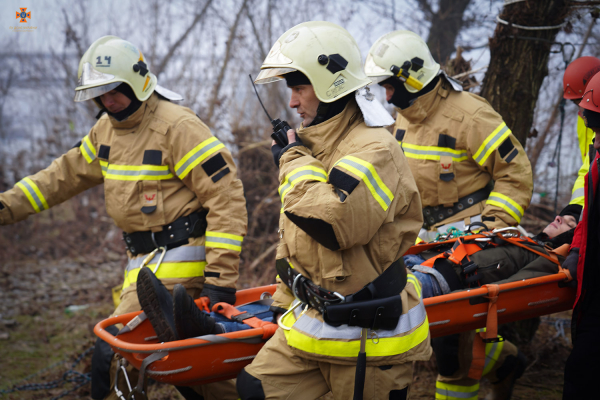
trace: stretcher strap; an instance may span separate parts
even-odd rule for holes
[[[473,346],[473,358],[468,375],[469,378],[477,380],[481,380],[486,358],[486,342],[499,341],[497,333],[498,326],[497,311],[497,302],[499,291],[499,285],[495,284],[489,284],[482,286],[488,289],[488,296],[485,296],[489,301],[486,324],[486,329],[483,330],[475,335]]]
[[[278,325],[272,322],[264,321],[254,316],[247,318],[243,318],[242,322],[249,326],[253,328],[263,328],[263,339],[267,339],[271,337],[275,332],[278,326]],[[242,315],[248,312],[244,311],[241,311],[232,305],[224,302],[220,302],[213,306],[213,312],[218,313],[231,320],[239,320],[239,318],[234,318],[238,316],[244,316]]]
[[[506,241],[517,246],[525,249],[547,259],[555,264],[560,265],[557,255],[554,253],[547,254],[540,251],[536,250],[525,244],[524,245],[525,240],[512,238],[506,238],[499,234],[498,237],[505,241]],[[531,244],[536,244],[535,242]]]

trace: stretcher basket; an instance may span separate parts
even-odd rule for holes
[[[149,320],[145,320],[134,329],[129,332],[114,336],[106,331],[107,327],[119,324],[125,325],[142,312],[137,311],[109,318],[99,322],[94,328],[94,333],[109,344],[114,351],[119,354],[140,371],[140,380],[147,376],[155,380],[180,386],[194,386],[236,377],[243,367],[250,363],[269,337],[265,337],[266,330],[256,328],[217,335],[211,335],[164,343],[159,342]],[[270,285],[238,291],[236,306],[246,304],[272,295],[275,291],[276,285]]]
[[[117,324],[126,324],[141,312],[134,312],[102,320],[95,326],[94,332],[140,371],[140,380],[146,375],[157,381],[183,386],[198,385],[236,377],[243,367],[250,363],[269,337],[267,330],[257,328],[218,335],[212,335],[165,343],[159,343],[149,321],[145,320],[133,330],[115,337],[106,331],[107,327]],[[485,327],[491,323],[500,324],[554,313],[571,309],[575,298],[575,290],[560,284],[567,280],[565,273],[560,271],[555,274],[498,285],[487,285],[477,288],[424,299],[432,338]],[[276,284],[238,291],[236,305],[246,304],[274,293]],[[494,308],[490,307],[490,291],[498,292]]]

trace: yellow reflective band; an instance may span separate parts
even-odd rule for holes
[[[517,203],[513,200],[506,196],[498,192],[491,192],[486,203],[487,204],[499,207],[505,211],[515,219],[519,224],[524,212],[523,208]]]
[[[500,342],[486,343],[485,348],[486,358],[483,373],[482,371],[482,376],[487,375],[492,369],[496,363],[502,351],[504,344],[503,340]],[[501,338],[500,334],[498,337]]]
[[[137,166],[109,164],[105,162],[100,162],[104,178],[110,180],[131,181],[154,180],[162,180],[173,179],[174,175],[170,171],[168,166],[148,165]]]
[[[216,152],[225,147],[216,137],[211,137],[195,147],[184,156],[175,166],[175,172],[180,179],[184,179],[194,167]]]
[[[108,161],[100,160],[99,161],[101,168],[103,177],[107,177],[106,176],[108,169],[108,165],[109,165]]]
[[[383,182],[376,171],[372,164],[358,158],[351,156],[346,156],[335,163],[334,167],[336,166],[343,167],[357,176],[366,184],[372,195],[382,208],[386,212],[394,198],[393,194]]]
[[[312,180],[322,182],[326,182],[328,178],[327,172],[321,168],[315,167],[310,165],[297,168],[291,171],[285,178],[278,190],[283,205],[284,198],[287,193],[294,187],[296,183],[306,180]],[[283,207],[280,212],[283,213]]]
[[[210,231],[206,231],[206,238],[205,247],[209,247],[227,249],[236,251],[240,252],[242,248],[243,237],[236,235],[224,233]]]
[[[468,159],[468,155],[466,150],[457,150],[445,147],[431,146],[423,146],[398,142],[400,143],[406,157],[416,159],[434,160],[439,161],[442,156],[450,156],[456,162],[464,161]]]
[[[480,386],[479,382],[470,386],[456,385],[447,383],[439,381],[436,381],[436,391],[435,400],[477,400]]]
[[[487,160],[491,153],[511,134],[511,130],[506,126],[505,122],[502,122],[485,140],[481,145],[473,157],[473,158],[479,165],[483,165]]]
[[[88,163],[89,163],[93,162],[96,158],[96,151],[88,135],[87,135],[82,139],[82,143],[79,148],[82,154]]]
[[[160,279],[177,278],[188,278],[204,276],[204,272],[207,262],[205,261],[199,261],[195,262],[183,262],[161,263],[156,273],[156,277]],[[132,284],[136,283],[140,268],[139,268],[128,271],[126,271],[123,285],[123,290]],[[156,264],[150,264],[146,266],[153,271]]]
[[[43,211],[49,208],[48,204],[37,185],[28,177],[27,177],[17,183],[16,186],[20,188],[24,193],[32,206],[36,213]]]
[[[420,299],[421,298],[422,300],[422,289],[420,283],[416,277],[412,274],[408,274],[407,277],[407,281],[412,283]]]
[[[356,357],[360,348],[360,339],[348,341],[338,340],[316,339],[308,336],[294,329],[288,331],[284,331],[288,344],[293,347],[309,353],[335,357]],[[424,322],[411,333],[404,336],[392,337],[380,337],[376,344],[369,340],[366,344],[366,352],[369,357],[379,357],[392,356],[407,352],[420,344],[427,339],[429,332],[429,327],[428,318],[425,317]],[[287,327],[292,324],[285,323],[294,318],[293,313],[289,313],[283,322]]]

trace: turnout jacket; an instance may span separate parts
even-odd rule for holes
[[[490,228],[513,226],[519,223],[530,201],[533,188],[531,165],[521,145],[508,128],[499,114],[495,112],[486,100],[472,93],[455,91],[443,76],[433,90],[416,99],[412,105],[405,109],[397,109],[398,114],[394,134],[402,148],[417,183],[423,206],[450,206],[462,198],[495,182],[488,199],[448,217],[436,226],[463,220],[474,215],[482,214],[482,220]]]
[[[281,156],[279,177],[282,206],[279,226],[281,239],[277,251],[277,259],[286,258],[297,271],[322,287],[346,295],[354,293],[375,279],[393,262],[399,259],[414,242],[422,224],[421,205],[416,185],[402,152],[386,129],[367,127],[355,100],[351,100],[341,113],[318,125],[298,129],[297,133],[304,144],[292,147]],[[401,293],[403,312],[397,328],[392,331],[377,331],[379,342],[368,340],[366,351],[368,365],[391,365],[417,360],[429,359],[431,352],[427,317],[422,303],[420,286],[414,275],[409,274],[407,285]],[[325,323],[320,313],[314,309],[303,310],[299,307],[281,319],[283,324],[293,328],[285,333],[287,342],[298,355],[312,360],[351,365],[355,364],[359,348],[361,328],[344,325],[336,328]],[[274,306],[288,308],[295,298],[286,285],[280,282],[274,297]]]
[[[189,109],[161,99],[154,93],[140,108],[125,121],[119,122],[105,113],[97,122],[79,144],[57,159],[47,168],[18,182],[14,188],[0,195],[0,202],[5,206],[0,212],[0,224],[14,223],[62,202],[91,187],[104,183],[106,209],[118,227],[128,233],[139,231],[161,231],[163,227],[179,218],[200,210],[208,210],[206,236],[189,240],[190,244],[169,250],[156,273],[158,277],[178,284],[185,277],[187,281],[201,287],[204,275],[208,284],[224,287],[234,288],[238,277],[239,258],[243,237],[246,232],[247,217],[242,185],[236,174],[236,168],[230,153],[201,120]],[[133,290],[144,254],[134,258],[130,255],[130,261],[126,270],[124,288]],[[153,267],[158,260],[159,252],[148,266]]]

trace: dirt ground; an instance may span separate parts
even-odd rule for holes
[[[71,259],[60,262],[33,261],[5,262],[0,266],[0,359],[2,363],[0,370],[0,399],[46,399],[53,398],[74,399],[89,397],[90,386],[84,375],[90,371],[91,353],[85,353],[96,341],[92,330],[95,323],[109,315],[112,310],[111,288],[121,282],[123,262],[116,254],[113,261],[90,263],[84,259]],[[520,347],[530,361],[523,377],[518,380],[513,395],[513,399],[558,399],[562,398],[563,370],[565,361],[570,351],[569,312],[543,318],[536,336],[531,343]],[[436,370],[434,360],[415,364],[414,384],[411,390],[411,399],[430,399],[434,398]],[[155,383],[149,387],[149,399],[181,399],[174,389],[166,385]],[[53,383],[56,388],[43,389],[26,384]],[[480,393],[482,399],[489,390],[490,385],[484,381]],[[39,390],[10,391],[14,386]],[[83,385],[72,392],[66,393],[80,384]],[[561,323],[566,323],[561,336]],[[80,362],[76,359],[83,354]]]

